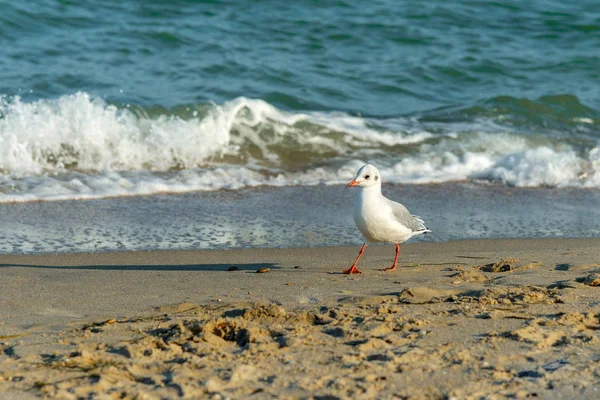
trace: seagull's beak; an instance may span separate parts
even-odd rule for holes
[[[346,188],[350,187],[357,186],[360,184],[357,180],[353,180],[347,184]]]

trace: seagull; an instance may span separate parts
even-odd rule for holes
[[[410,214],[407,208],[401,204],[390,200],[383,196],[381,192],[382,181],[379,170],[371,164],[366,164],[359,169],[355,178],[346,187],[360,186],[354,205],[354,219],[358,228],[366,240],[362,246],[353,265],[341,273],[346,274],[358,274],[362,273],[357,268],[357,264],[365,249],[367,243],[379,242],[396,243],[396,252],[393,265],[382,271],[391,271],[396,269],[400,248],[399,244],[405,242],[411,238],[431,231],[425,225],[421,218]]]

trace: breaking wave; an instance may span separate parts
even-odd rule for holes
[[[339,112],[287,112],[259,99],[238,98],[223,104],[197,104],[170,109],[109,104],[86,93],[77,93],[56,99],[25,102],[18,98],[0,98],[0,202],[94,198],[173,192],[230,189],[266,185],[272,186],[330,184],[346,183],[364,162],[379,165],[386,182],[423,184],[467,180],[518,186],[600,187],[600,151],[598,145],[599,121],[596,114],[571,98],[545,98],[535,101],[496,97],[468,109],[436,111],[426,115],[395,117],[368,117]],[[564,113],[565,101],[580,112]]]

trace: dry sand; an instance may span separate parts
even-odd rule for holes
[[[376,271],[391,264],[394,246],[368,247],[359,267],[364,274],[350,277],[338,273],[352,262],[359,248],[276,249],[188,252],[144,252],[31,256],[0,256],[0,398],[98,398],[149,399],[172,398],[350,398],[459,399],[530,398],[553,399],[600,399],[600,239],[468,241],[403,245],[397,272]],[[269,272],[255,273],[259,268],[270,268]]]

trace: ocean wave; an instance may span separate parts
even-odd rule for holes
[[[92,172],[113,171],[161,171],[196,168],[221,161],[242,165],[254,162],[266,166],[285,165],[308,159],[335,157],[362,148],[377,148],[422,142],[433,135],[423,131],[391,132],[365,119],[341,113],[286,113],[261,100],[239,98],[221,105],[201,106],[187,119],[171,114],[148,115],[142,111],[110,105],[83,92],[57,99],[26,103],[18,99],[0,99],[0,171],[20,176],[40,175],[68,171]]]
[[[489,108],[475,112],[473,108],[457,111],[441,118],[439,114],[382,118],[366,117],[339,112],[287,112],[259,99],[238,98],[226,103],[189,105],[172,110],[112,105],[83,92],[54,99],[25,102],[18,98],[0,98],[0,202],[77,199],[205,190],[235,189],[264,185],[272,186],[330,184],[345,183],[362,163],[369,162],[379,165],[386,182],[420,184],[470,180],[517,186],[600,187],[600,153],[595,136],[597,116],[587,109],[571,121],[583,135],[572,138],[504,123],[506,113],[514,120],[522,114],[504,108],[491,117]],[[539,100],[555,107],[575,107],[572,97]],[[496,108],[500,102],[514,104],[505,99],[494,99],[487,102]]]

